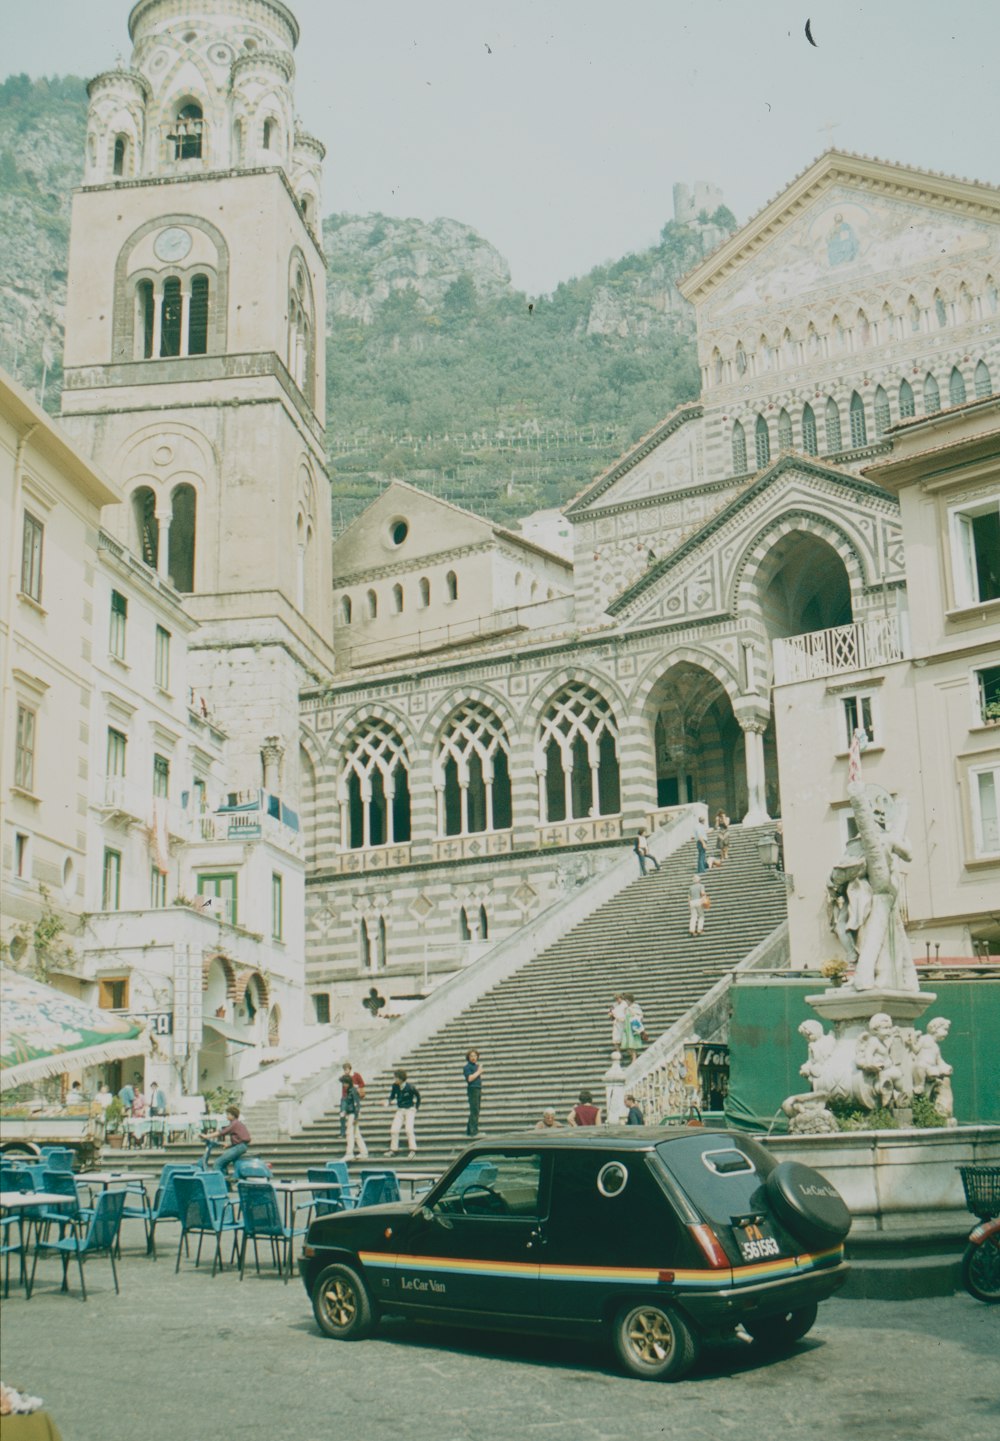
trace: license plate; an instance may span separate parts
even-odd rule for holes
[[[734,1229],[742,1260],[747,1263],[774,1258],[781,1255],[781,1249],[777,1240],[771,1235],[769,1226],[765,1223],[747,1223]]]

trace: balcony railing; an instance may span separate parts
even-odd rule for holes
[[[777,685],[881,666],[908,658],[908,649],[899,616],[870,617],[850,624],[777,640],[773,644],[774,680]]]

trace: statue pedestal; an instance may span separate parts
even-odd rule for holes
[[[838,1033],[853,1021],[864,1025],[876,1013],[887,1013],[897,1025],[911,1025],[936,999],[935,993],[885,989],[857,991],[845,986],[828,989],[820,994],[807,996],[806,1001],[821,1018],[836,1025]]]

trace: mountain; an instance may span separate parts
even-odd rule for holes
[[[736,224],[722,207],[683,224],[668,220],[657,245],[560,284],[552,295],[530,298],[512,287],[508,263],[490,243],[462,221],[405,219],[380,215],[330,215],[322,225],[328,261],[328,445],[335,524],[339,530],[390,478],[400,477],[503,522],[562,503],[677,404],[697,396],[699,385],[691,312],[675,282]],[[37,80],[11,76],[0,87],[0,363],[58,409],[71,190],[79,181],[85,134],[85,83],[74,77]]]

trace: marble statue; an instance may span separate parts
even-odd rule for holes
[[[855,991],[880,990],[919,992],[919,985],[901,915],[899,861],[911,860],[910,844],[905,837],[906,805],[881,788],[853,781],[846,787],[859,835],[849,843],[846,855],[833,867],[826,889],[830,924],[856,969],[847,986]]]
[[[914,1032],[912,1073],[913,1079],[913,1095],[924,1095],[943,1116],[953,1119],[954,1107],[951,1078],[954,1068],[944,1060],[939,1045],[948,1035],[951,1023],[946,1017],[934,1017],[928,1023],[925,1033]]]
[[[897,1029],[888,1013],[879,1012],[871,1017],[866,1028],[857,1040],[854,1059],[860,1077],[859,1096],[867,1109],[888,1108],[903,1101],[906,1095],[902,1087],[903,1071],[894,1053],[892,1044]]]

